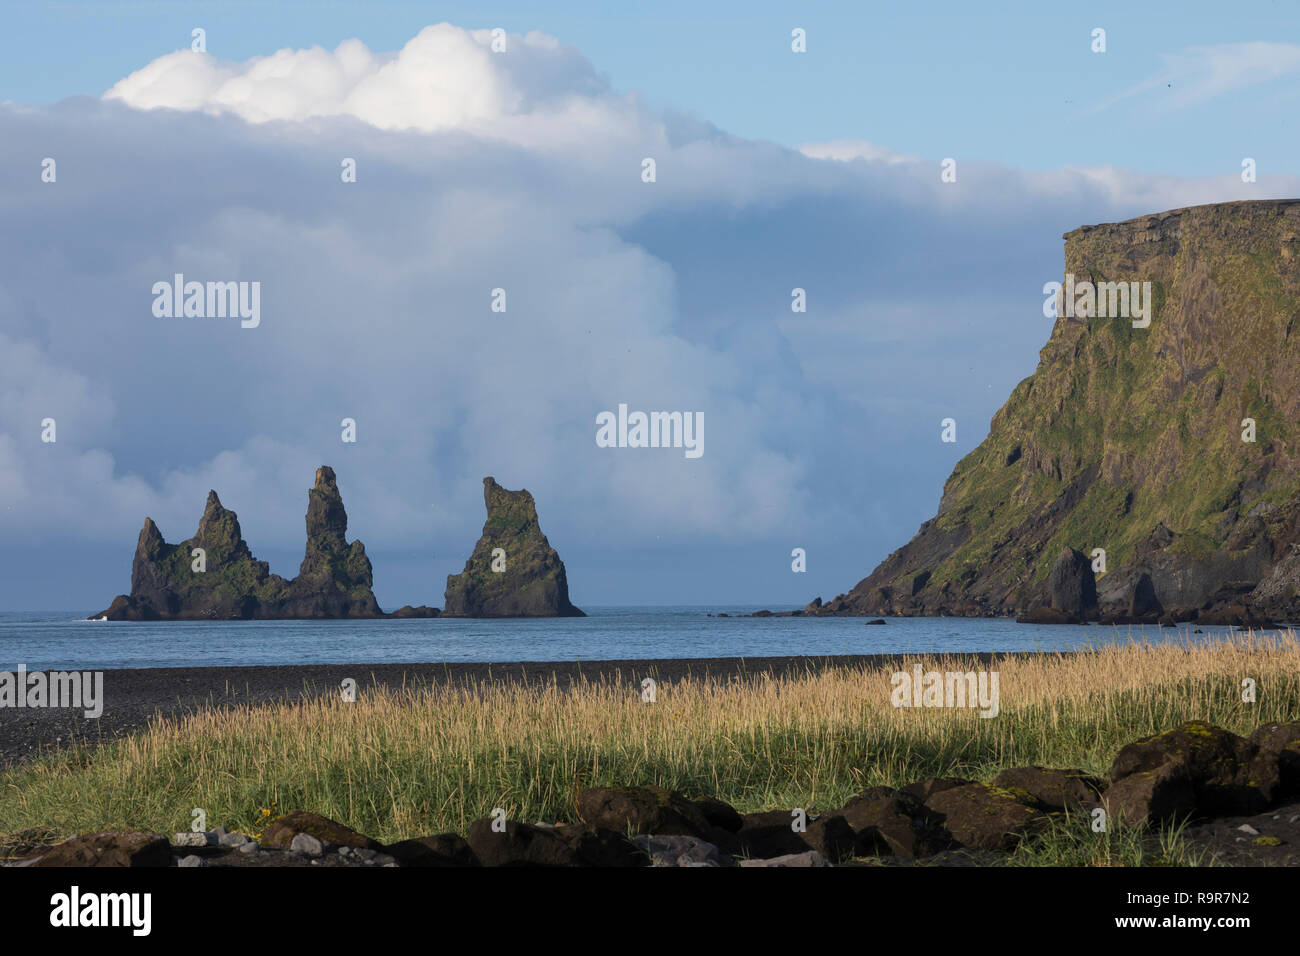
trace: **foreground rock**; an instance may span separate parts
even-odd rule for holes
[[[936,516],[848,593],[805,608],[805,614],[1011,616],[1036,621],[1106,620],[1121,624],[1187,621],[1248,626],[1300,619],[1300,475],[1291,457],[1300,443],[1300,337],[1291,333],[1294,316],[1300,313],[1300,200],[1264,200],[1204,205],[1074,230],[1065,236],[1064,279],[1078,305],[1086,282],[1096,284],[1093,315],[1059,313],[1034,375],[1020,382],[993,420],[987,438],[959,462],[946,482]],[[1150,282],[1150,324],[1139,329],[1110,299]],[[1105,549],[1109,569],[1096,580],[1096,607],[1090,609],[1088,574],[1077,556]]]
[[[744,815],[745,825],[736,834],[734,839],[741,855],[751,859],[764,859],[787,856],[797,856],[813,852],[825,860],[836,862],[852,857],[857,848],[857,835],[842,814],[827,814],[801,821],[802,829],[797,829],[791,811],[778,810],[762,813]]]
[[[215,491],[211,490],[195,536],[177,545],[168,544],[151,518],[145,518],[133,562],[130,595],[118,595],[107,610],[91,617],[112,620],[368,618],[383,616],[372,591],[372,567],[361,541],[346,542],[347,518],[333,470],[323,465],[317,472],[306,515],[307,544],[299,575],[291,581],[270,573],[268,563],[256,560],[243,537],[236,513],[223,507]]]
[[[294,811],[279,818],[267,826],[262,835],[261,844],[268,848],[290,848],[295,838],[301,835],[310,836],[325,845],[378,850],[382,847],[378,842],[326,817],[305,811]]]
[[[1300,754],[1300,724],[1264,725],[1248,740],[1202,721],[1190,721],[1177,728],[1129,744],[1120,751],[1110,769],[1111,786],[1104,792],[1108,813],[1131,822],[1161,822],[1187,816],[1206,817],[1258,814],[1278,798],[1288,795],[1282,779],[1285,767],[1288,781],[1294,755]]]
[[[930,798],[927,806],[942,818],[941,823],[959,846],[977,850],[1012,851],[1024,837],[1046,822],[1046,817],[1027,793],[978,783],[941,791]]]
[[[634,787],[602,787],[586,789],[578,795],[576,808],[580,819],[587,824],[624,832],[659,835],[684,835],[707,839],[713,834],[717,821],[733,825],[721,827],[735,832],[744,822],[732,807],[715,800],[698,803],[674,791],[658,786]]]
[[[1101,806],[1101,794],[1105,787],[1105,782],[1078,769],[1051,769],[1032,766],[1020,768],[1010,768],[999,773],[992,782],[994,786],[1016,793],[1026,794],[1040,806],[1050,811],[1085,811]]]
[[[581,825],[549,827],[539,827],[507,820],[502,831],[495,830],[493,818],[482,818],[471,823],[467,843],[485,866],[526,867],[633,867],[650,865],[650,858],[623,834],[606,828]]]
[[[456,834],[449,833],[406,840],[384,847],[384,852],[392,856],[404,867],[439,867],[480,866],[481,862],[465,839]]]
[[[641,834],[633,838],[634,844],[650,857],[652,867],[709,867],[732,866],[736,863],[730,855],[724,853],[716,846],[695,837],[678,835],[657,835]]]
[[[942,826],[943,818],[928,807],[924,800],[949,788],[930,780],[931,787],[920,786],[925,796],[886,787],[874,787],[850,800],[838,813],[855,833],[857,856],[894,855],[910,859],[924,858],[949,848],[952,844],[951,834]],[[964,785],[966,781],[958,781],[956,785]]]
[[[740,867],[792,867],[803,868],[832,866],[831,864],[816,851],[808,851],[803,853],[789,854],[773,858],[744,860],[739,863]]]
[[[167,866],[171,860],[171,849],[165,836],[147,832],[102,832],[94,834],[78,836],[48,848],[39,850],[23,861],[23,865],[38,867],[152,867]]]
[[[1230,866],[1300,866],[1300,801],[1291,801],[1256,815],[1218,818],[1189,826],[1185,832],[1188,844],[1214,856],[1219,864]]]
[[[565,566],[540,529],[534,498],[526,489],[515,492],[504,489],[490,476],[484,479],[484,497],[488,516],[480,538],[462,573],[448,576],[443,615],[462,617],[580,617],[586,615],[570,603]]]

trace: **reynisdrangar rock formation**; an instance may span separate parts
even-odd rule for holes
[[[269,572],[268,563],[256,560],[242,536],[237,514],[223,507],[215,491],[210,492],[196,535],[177,545],[168,544],[151,518],[146,519],[138,541],[132,569],[131,594],[118,596],[107,610],[96,616],[116,620],[332,618],[367,618],[384,616],[372,592],[372,567],[361,541],[346,542],[347,517],[332,468],[321,466],[308,498],[306,551],[298,576],[290,581]]]
[[[483,479],[487,518],[480,538],[462,573],[448,576],[443,615],[465,617],[525,617],[586,616],[570,601],[564,564],[540,529],[534,499],[527,490],[509,491],[498,485],[492,476]]]
[[[958,463],[944,488],[937,515],[847,594],[807,606],[807,614],[1022,616],[1030,620],[1197,621],[1228,624],[1300,619],[1300,251],[1300,200],[1234,202],[1181,209],[1072,231],[1065,237],[1065,272],[1080,283],[1151,282],[1150,325],[1137,328],[1128,316],[1071,316],[1060,310],[1036,371],[1016,387],[979,446]],[[1092,570],[1100,550],[1105,552],[1105,573]]]

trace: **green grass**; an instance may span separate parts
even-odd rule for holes
[[[592,785],[660,784],[696,796],[718,796],[744,811],[802,807],[814,812],[834,809],[869,785],[899,786],[934,775],[990,779],[1005,767],[1035,764],[1104,773],[1121,745],[1192,719],[1205,719],[1243,735],[1262,722],[1300,720],[1300,649],[1293,634],[1278,644],[1244,639],[1200,646],[1134,645],[1000,660],[1001,715],[987,720],[970,710],[896,709],[889,705],[890,672],[860,667],[779,679],[661,681],[655,705],[643,704],[632,680],[591,682],[566,691],[555,686],[485,685],[367,693],[354,705],[332,699],[196,714],[177,721],[156,721],[147,731],[100,747],[69,747],[0,775],[0,833],[47,826],[62,835],[106,829],[144,829],[167,833],[189,828],[192,808],[205,809],[208,824],[258,834],[271,814],[299,808],[321,813],[383,841],[458,830],[499,807],[523,821],[575,821],[575,794]],[[1121,830],[1101,840],[1069,830],[1040,839],[1009,860],[1024,864],[1110,859],[1132,865],[1154,858],[1148,844]],[[919,657],[927,670],[979,670],[978,661]],[[1243,675],[1259,682],[1259,703],[1242,704],[1239,689]],[[1189,859],[1174,842],[1158,858]]]

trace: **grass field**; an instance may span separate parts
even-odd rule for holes
[[[890,670],[848,668],[779,679],[692,680],[659,684],[655,703],[645,703],[629,681],[587,682],[570,689],[512,684],[425,687],[369,693],[353,704],[331,698],[154,721],[143,733],[98,748],[72,747],[0,774],[0,833],[45,826],[65,835],[105,829],[144,829],[167,833],[189,829],[192,808],[204,808],[208,824],[258,834],[272,814],[300,808],[324,814],[383,841],[466,828],[497,807],[526,822],[575,820],[574,795],[590,785],[660,784],[696,796],[715,795],[744,811],[797,807],[832,810],[867,786],[903,784],[939,774],[988,779],[1007,766],[1035,764],[1104,773],[1123,744],[1198,717],[1242,734],[1265,722],[1300,720],[1300,644],[1290,631],[1280,639],[1239,638],[1204,644],[1134,644],[999,660],[1000,715],[986,720],[970,709],[892,707]],[[1205,863],[1176,831],[1153,835],[1117,827],[1100,839],[1076,818],[1018,850],[1009,862],[1078,864]],[[979,671],[980,662],[960,657],[914,656],[926,671]],[[1258,702],[1242,702],[1243,678],[1256,681]]]

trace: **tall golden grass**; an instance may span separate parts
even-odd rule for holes
[[[986,720],[974,709],[894,708],[889,700],[894,667],[852,666],[779,677],[697,678],[659,682],[656,703],[644,703],[632,674],[575,683],[440,685],[367,692],[354,704],[334,698],[197,713],[173,720],[155,719],[145,732],[99,747],[74,746],[0,775],[0,833],[40,826],[64,833],[123,828],[170,832],[189,828],[193,808],[204,808],[209,825],[257,833],[269,808],[313,810],[384,841],[466,828],[498,807],[527,822],[575,819],[574,795],[585,786],[650,783],[726,800],[743,810],[785,808],[832,809],[869,785],[895,785],[942,774],[987,779],[1006,766],[1035,764],[1105,772],[1119,746],[1191,719],[1204,719],[1243,734],[1264,722],[1300,720],[1300,645],[1291,631],[1279,637],[1241,636],[1209,642],[1111,645],[1077,652],[1013,656],[989,665],[963,655],[907,657],[900,669],[919,663],[925,671],[999,671],[1000,715]],[[1241,699],[1245,677],[1257,684],[1257,703]]]

